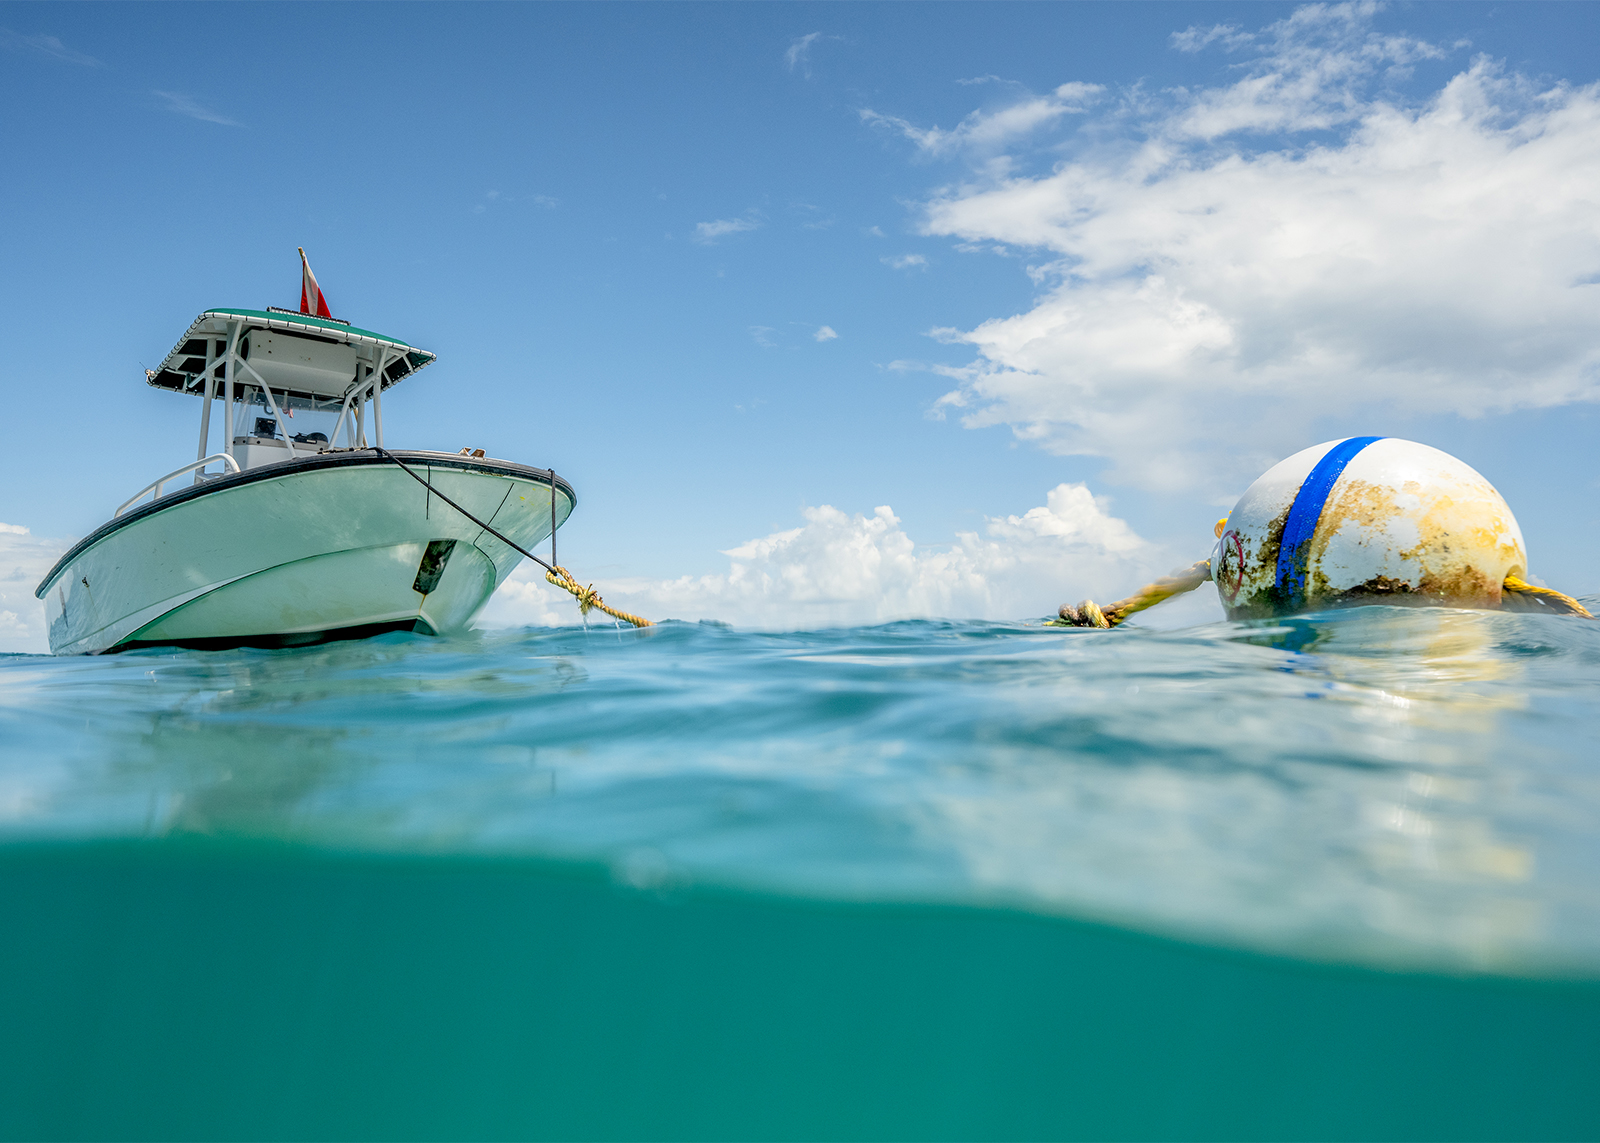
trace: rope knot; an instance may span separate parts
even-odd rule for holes
[[[1093,600],[1084,600],[1076,608],[1064,604],[1059,610],[1059,619],[1062,625],[1081,627],[1109,628],[1113,625],[1099,606]]]
[[[558,565],[545,573],[548,582],[567,591],[574,596],[582,615],[586,618],[591,610],[597,609],[616,619],[627,622],[636,627],[652,626],[651,622],[643,618],[611,607],[604,602],[592,583],[586,586],[580,585],[566,568]]]
[[[1131,597],[1108,604],[1103,608],[1086,599],[1076,607],[1064,604],[1059,610],[1059,619],[1050,621],[1046,625],[1057,626],[1108,628],[1117,626],[1130,616],[1174,596],[1191,591],[1212,578],[1209,560],[1202,560],[1171,576],[1163,577],[1142,588]]]

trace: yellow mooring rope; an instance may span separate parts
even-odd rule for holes
[[[1130,616],[1175,596],[1192,591],[1212,578],[1209,560],[1202,560],[1176,575],[1159,579],[1141,588],[1131,596],[1102,607],[1087,599],[1075,607],[1062,605],[1057,619],[1045,621],[1047,626],[1113,628]],[[1502,610],[1572,615],[1593,619],[1593,615],[1577,600],[1558,591],[1533,585],[1515,576],[1507,576],[1503,584]]]
[[[1130,616],[1175,596],[1192,591],[1212,578],[1210,560],[1202,560],[1173,576],[1163,577],[1141,588],[1131,596],[1100,608],[1091,600],[1085,600],[1075,608],[1063,604],[1058,619],[1047,621],[1047,625],[1060,626],[1110,628],[1118,625]]]
[[[1529,584],[1515,576],[1507,576],[1503,583],[1502,609],[1523,612],[1538,612],[1575,615],[1586,618],[1595,618],[1578,600],[1558,591]]]
[[[552,570],[547,570],[546,577],[548,582],[570,592],[577,601],[581,614],[586,617],[591,609],[597,609],[618,620],[625,621],[639,628],[653,626],[652,621],[614,608],[606,604],[591,583],[586,587],[580,586],[567,569],[557,564]]]

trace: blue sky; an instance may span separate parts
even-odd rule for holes
[[[1030,615],[1207,553],[1211,521],[1271,461],[1321,439],[1370,432],[1413,437],[1458,454],[1496,481],[1521,520],[1537,575],[1569,591],[1595,591],[1597,333],[1600,230],[1593,207],[1600,5],[1337,5],[1137,4],[8,6],[0,10],[6,427],[0,518],[34,544],[86,534],[140,485],[192,456],[198,403],[141,384],[198,311],[212,305],[297,305],[297,246],[305,246],[335,314],[434,350],[440,361],[385,402],[390,444],[454,449],[466,444],[563,473],[581,498],[561,550],[575,571],[670,612],[849,619],[913,613]],[[505,622],[543,620],[555,604],[530,582],[490,609]]]

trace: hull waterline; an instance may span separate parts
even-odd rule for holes
[[[247,470],[169,495],[107,523],[66,554],[36,591],[45,602],[52,653],[95,653],[155,645],[210,647],[245,645],[287,646],[402,629],[444,634],[468,624],[523,557],[372,450],[351,450]],[[576,499],[569,485],[541,469],[441,453],[402,451],[393,453],[440,491],[526,549],[541,543],[570,515]]]

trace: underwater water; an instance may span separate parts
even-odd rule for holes
[[[0,1137],[19,1138],[1597,1138],[1600,1121],[1600,624],[1554,617],[1372,607],[1282,621],[1097,632],[1022,624],[923,622],[782,635],[682,623],[370,639],[294,650],[142,651],[99,658],[0,657],[0,1076]]]

